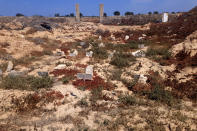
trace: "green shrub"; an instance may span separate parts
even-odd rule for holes
[[[161,58],[165,60],[169,60],[171,56],[171,54],[168,49],[169,48],[157,48],[159,49],[148,48],[147,53],[146,51],[146,56],[152,57],[161,56]]]
[[[33,56],[27,56],[23,57],[19,59],[14,59],[13,62],[14,66],[19,65],[28,65],[34,61],[38,60],[40,58]]]
[[[126,96],[122,96],[119,98],[119,102],[120,102],[126,105],[135,105],[137,102],[135,98],[133,96],[129,95],[124,95]]]
[[[164,88],[160,87],[162,86],[156,85],[154,89],[151,91],[147,93],[148,98],[152,100],[161,101],[159,102],[166,103],[168,105],[172,105],[174,100],[173,96],[172,95],[169,91],[164,90]]]
[[[0,68],[2,71],[2,72],[6,71],[8,65],[7,61],[6,63],[2,63],[0,66]]]
[[[72,76],[64,76],[62,79],[63,84],[68,84],[70,80],[74,79],[73,78]]]
[[[102,98],[102,93],[103,87],[98,87],[100,88],[96,88],[92,90],[91,91],[91,96],[90,101],[94,103],[98,100]]]
[[[0,84],[0,88],[7,89],[9,90],[10,89],[28,90],[37,90],[43,88],[48,88],[52,87],[53,81],[50,77],[38,77],[28,76],[24,77],[20,76],[7,76],[3,78]]]
[[[93,53],[93,57],[99,59],[104,59],[108,58],[108,54],[106,49],[104,48],[95,47],[91,50],[95,53]]]
[[[119,68],[118,70],[113,70],[112,73],[111,80],[114,80],[121,81],[121,78],[122,72]]]
[[[82,107],[87,107],[88,106],[88,102],[87,102],[86,98],[83,98],[77,102],[77,106],[78,105]]]
[[[126,67],[130,65],[130,62],[132,62],[136,61],[135,57],[129,54],[118,53],[114,54],[114,55],[110,63],[111,64],[117,66],[119,68],[121,68]]]

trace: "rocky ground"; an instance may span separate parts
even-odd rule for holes
[[[166,33],[165,26],[173,27],[174,23],[160,24],[154,26],[164,33],[154,30],[153,24],[149,24],[142,26],[117,26],[97,24],[88,22],[72,23],[55,19],[39,18],[26,18],[22,17],[16,18],[2,17],[0,27],[0,73],[1,77],[0,88],[0,131],[31,130],[57,131],[70,130],[137,130],[151,130],[155,131],[159,130],[180,131],[184,130],[188,131],[197,129],[197,31],[189,28],[184,29],[188,31],[186,36],[175,32],[172,34],[171,28],[168,28],[170,33]],[[79,73],[83,75],[87,75],[92,78],[87,80],[83,79],[79,79]],[[177,20],[187,19],[191,21],[190,15],[185,14]],[[88,66],[89,69],[88,74],[86,69]],[[190,12],[195,13],[194,9]]]

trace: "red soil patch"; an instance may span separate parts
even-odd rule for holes
[[[74,66],[82,68],[86,68],[88,66],[84,64],[80,64],[78,63]]]
[[[63,75],[68,76],[73,76],[77,74],[78,73],[80,72],[78,70],[68,69],[62,69],[60,70],[55,70],[52,72],[50,72],[50,74],[54,74],[55,77]]]
[[[73,86],[74,85],[78,87],[86,87],[87,90],[91,90],[96,88],[103,87],[103,89],[108,90],[112,90],[113,88],[113,87],[110,83],[106,83],[101,77],[97,76],[95,76],[92,81],[77,80],[73,82]]]
[[[147,85],[138,83],[132,87],[132,91],[137,92],[135,93],[139,92],[150,91],[152,90],[152,87],[149,85]]]
[[[60,47],[61,51],[62,51],[66,54],[64,55],[68,55],[69,48],[67,47]]]
[[[64,96],[61,92],[57,91],[55,91],[51,90],[53,91],[43,92],[40,94],[38,93],[30,94],[26,96],[18,98],[12,98],[12,104],[14,104],[16,108],[16,111],[22,113],[35,110],[36,109],[38,109],[45,105],[46,103],[50,103],[55,101],[56,100],[60,100],[64,98]]]
[[[188,81],[183,83],[180,83],[176,80],[166,80],[165,83],[167,86],[173,87],[173,90],[172,91],[174,95],[181,98],[183,97],[187,97],[191,99],[192,100],[197,101],[197,81],[195,76],[193,79],[193,80]]]

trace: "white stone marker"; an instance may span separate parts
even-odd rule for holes
[[[168,22],[168,13],[164,13],[163,15],[162,22],[165,22],[163,23]]]
[[[93,65],[90,65],[86,67],[86,69],[85,73],[88,74],[92,75],[93,77]]]

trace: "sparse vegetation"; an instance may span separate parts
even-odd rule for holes
[[[93,45],[92,51],[94,52],[93,55],[94,58],[99,59],[104,59],[108,58],[108,54],[106,49],[102,47],[99,47],[97,43],[93,43],[92,45]]]
[[[47,88],[45,89],[52,87],[53,81],[50,77],[42,77],[26,76],[6,76],[5,78],[4,76],[0,84],[0,88],[7,89],[7,90],[11,89],[26,90],[34,90],[32,91],[38,90],[42,88]]]
[[[156,85],[154,89],[151,91],[146,93],[149,99],[157,101],[164,103],[165,103],[170,106],[172,106],[174,103],[174,98],[170,92],[163,89],[164,88],[158,85]]]
[[[102,95],[103,97],[102,93],[103,87],[100,86],[99,88],[96,88],[91,91],[91,96],[90,101],[93,103],[95,103],[97,100],[102,99]]]
[[[30,64],[34,61],[39,60],[39,58],[34,56],[25,56],[27,57],[23,57],[18,59],[14,59],[13,62],[14,66],[21,65],[29,65]]]
[[[69,82],[70,81],[74,79],[74,77],[72,76],[64,76],[62,79],[63,84],[68,84]]]
[[[0,64],[0,69],[3,71],[1,72],[5,72],[7,68],[8,64],[7,62]]]
[[[157,48],[159,49],[148,48],[146,55],[150,57],[153,56],[162,56],[162,59],[168,60],[169,58],[170,60],[171,54],[168,49],[169,48]]]
[[[82,107],[87,107],[88,105],[87,99],[86,98],[82,98],[79,102],[78,100],[77,106],[78,105]]]
[[[130,54],[122,53],[118,53],[114,54],[114,55],[110,63],[110,64],[114,65],[119,68],[121,68],[129,66],[131,62],[135,62],[136,61],[135,57]]]
[[[130,95],[126,95],[124,96],[120,96],[119,101],[120,102],[124,104],[129,106],[130,105],[136,105],[137,101],[136,98]]]
[[[29,95],[22,96],[18,98],[12,98],[12,103],[17,113],[28,113],[26,112],[30,113],[35,110],[37,109],[41,109],[42,107],[48,103],[51,103],[56,100],[60,100],[64,98],[63,94],[61,92],[55,91],[51,90],[53,91],[48,91],[39,93],[27,94]]]

